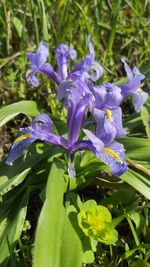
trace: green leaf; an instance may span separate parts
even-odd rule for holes
[[[27,176],[29,172],[32,169],[28,168],[26,169],[20,173],[16,175],[10,179],[9,180],[7,176],[1,176],[0,179],[0,197],[2,197],[2,196],[13,188],[20,184]]]
[[[23,27],[21,20],[16,17],[13,17],[13,23],[19,37],[21,38],[22,37],[22,33]]]
[[[47,185],[46,199],[41,212],[37,228],[36,234],[34,254],[33,261],[33,267],[41,267],[46,266],[61,267],[61,266],[70,267],[71,266],[78,267],[82,266],[82,259],[83,255],[81,243],[79,238],[73,228],[67,216],[63,203],[64,192],[65,184],[63,174],[64,176],[64,170],[59,165],[54,163],[50,172]]]
[[[28,115],[32,117],[36,116],[40,113],[38,109],[37,104],[33,101],[21,101],[16,103],[15,103],[5,106],[0,109],[0,127],[2,126],[9,121],[19,114],[22,113],[26,115]]]
[[[46,175],[48,171],[49,174],[49,170],[54,157],[56,157],[55,158],[60,156],[62,152],[59,147],[53,146],[48,144],[40,143],[35,143],[37,144],[32,144],[31,146],[26,153],[26,157],[21,157],[14,162],[13,166],[9,166],[3,162],[0,163],[0,194],[1,196],[6,193],[13,188],[22,183],[22,182],[28,175],[31,169],[31,174],[26,181],[27,185],[33,184],[38,185],[38,183],[44,182],[48,179]],[[46,176],[44,180],[43,177],[42,172]],[[41,180],[38,180],[38,176],[39,178]]]
[[[26,216],[28,197],[28,189],[23,195],[23,192],[20,192],[13,197],[8,200],[3,202],[0,207],[0,265],[1,267],[5,267],[9,258],[10,254],[14,249],[18,240],[19,239],[23,228],[24,222]]]
[[[121,179],[132,186],[133,187],[143,195],[147,198],[150,199],[150,181],[143,176],[134,171],[129,169],[127,172],[120,176]]]
[[[149,162],[150,160],[150,152],[149,154],[150,148],[150,140],[146,138],[140,138],[127,137],[119,139],[119,142],[123,143],[126,150],[125,153],[129,160],[134,161],[145,161]]]
[[[141,117],[139,113],[135,113],[133,114],[129,114],[131,115],[127,114],[129,115],[125,118],[124,117],[123,124],[123,125],[126,131],[130,133],[132,130],[138,127],[142,126],[142,121]]]
[[[141,112],[141,117],[143,121],[144,127],[145,125],[145,130],[148,138],[150,138],[150,120],[149,113],[146,107],[142,107]]]

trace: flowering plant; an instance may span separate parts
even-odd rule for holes
[[[126,124],[126,128],[123,127],[122,102],[131,95],[135,112],[140,113],[149,95],[140,88],[145,77],[136,66],[132,70],[124,59],[122,61],[127,77],[124,82],[103,82],[104,67],[95,60],[95,52],[89,37],[88,44],[89,53],[82,60],[76,61],[77,52],[65,44],[59,44],[55,51],[58,72],[47,62],[49,54],[48,46],[45,42],[40,43],[36,52],[28,52],[27,56],[30,63],[22,76],[31,86],[38,87],[40,83],[39,74],[46,75],[56,87],[55,99],[60,102],[62,111],[66,114],[65,121],[59,120],[59,127],[57,121],[46,113],[40,112],[34,101],[22,101],[1,109],[1,122],[10,120],[6,115],[8,110],[11,118],[20,112],[34,117],[30,125],[19,129],[18,136],[15,140],[2,167],[7,175],[2,177],[0,188],[1,198],[10,191],[16,190],[16,194],[7,199],[1,211],[2,218],[1,225],[3,242],[0,248],[4,250],[0,258],[0,262],[9,261],[10,253],[10,246],[14,247],[26,225],[31,226],[25,221],[29,196],[34,192],[39,191],[38,196],[43,205],[37,226],[33,259],[33,267],[52,266],[81,267],[83,263],[91,263],[95,260],[94,256],[98,245],[115,245],[117,241],[121,248],[124,241],[118,239],[120,234],[115,228],[126,218],[132,227],[130,220],[134,220],[134,213],[138,208],[136,202],[135,189],[149,199],[150,193],[148,177],[149,173],[149,154],[145,148],[150,145],[149,141],[145,138],[125,137],[130,131],[130,123],[134,123],[131,118]],[[112,190],[119,190],[113,192],[112,196],[102,200],[93,195],[89,201],[83,189],[95,185],[101,188],[108,188]],[[121,209],[121,213],[112,218],[114,204]],[[4,219],[11,217],[15,224],[10,226],[8,220]],[[8,229],[10,233],[10,240],[6,240]],[[70,62],[71,60],[75,62],[72,68]],[[17,227],[13,229],[14,225],[19,225],[19,232]],[[143,153],[142,161],[139,153]],[[26,152],[25,157],[20,158]]]

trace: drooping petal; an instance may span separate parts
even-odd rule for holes
[[[124,149],[123,145],[116,142],[114,142],[107,146],[104,146],[104,143],[95,135],[90,131],[84,129],[85,134],[86,134],[90,141],[91,141],[92,145],[90,149],[96,156],[102,160],[105,164],[109,166],[111,171],[113,175],[119,176],[124,173],[127,169],[127,165],[124,154]]]
[[[139,89],[140,90],[136,90],[136,92],[132,95],[133,103],[134,107],[136,112],[140,112],[142,107],[146,101],[148,97],[148,93],[144,92],[143,90]]]
[[[34,139],[31,138],[29,133],[25,133],[27,134],[22,135],[16,139],[16,140],[12,146],[10,150],[7,158],[5,162],[7,164],[11,166],[15,160],[21,156],[22,156],[22,155],[27,148],[34,142]]]
[[[36,76],[37,71],[36,71],[30,67],[31,68],[27,68],[27,69],[24,73],[22,77],[31,85],[35,87],[38,87],[39,85],[39,81],[37,77]]]
[[[116,142],[113,142],[112,144],[108,146],[101,150],[99,156],[103,162],[109,166],[112,174],[116,176],[120,176],[121,175],[125,172],[126,172],[128,168],[127,165],[125,158],[124,152],[124,148],[123,145]]]
[[[31,125],[31,126],[24,128],[20,129],[19,133],[19,137],[17,138],[12,146],[7,158],[6,163],[10,165],[12,165],[13,161],[20,157],[29,146],[34,142],[38,140],[41,141],[47,142],[51,144],[59,145],[65,148],[66,149],[68,149],[68,141],[62,137],[54,133],[52,127],[52,122],[48,115],[46,114],[39,114],[33,121]]]
[[[67,45],[63,44],[59,44],[56,48],[55,50],[57,63],[59,71],[60,76],[62,80],[66,79],[68,75],[68,71],[67,71],[69,59],[75,60],[76,58],[76,52],[75,50],[68,47]]]

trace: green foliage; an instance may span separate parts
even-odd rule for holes
[[[15,195],[17,196],[12,197],[1,204],[0,209],[0,251],[1,249],[0,258],[0,264],[2,267],[7,266],[9,255],[13,253],[16,243],[19,239],[23,228],[24,222],[26,216],[28,199],[28,191],[24,192],[25,191],[20,191],[20,192]]]
[[[82,266],[82,249],[80,240],[70,223],[65,210],[63,206],[63,197],[65,189],[65,183],[63,175],[64,171],[60,165],[55,163],[52,166],[50,174],[48,180],[46,191],[46,199],[44,204],[40,215],[36,234],[34,254],[33,261],[33,266],[36,267],[50,266],[59,267],[64,266],[69,267],[71,266],[78,267]]]
[[[39,109],[38,111],[37,104],[33,101],[22,101],[0,108],[0,126],[2,126],[10,120],[12,119],[19,114],[22,113],[26,115],[32,116],[33,117],[39,114]]]

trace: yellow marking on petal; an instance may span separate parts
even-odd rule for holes
[[[32,69],[28,69],[25,74],[26,79],[27,81],[29,76],[32,71]]]
[[[118,162],[123,163],[122,159],[118,156],[119,155],[112,150],[108,148],[103,148],[102,150],[107,154],[108,154],[117,160]]]
[[[14,141],[14,145],[15,144],[20,141],[25,139],[30,138],[30,134],[25,134],[20,136]]]
[[[66,78],[67,81],[72,82],[73,80],[69,77]]]
[[[109,109],[105,109],[105,112],[109,121],[110,121],[114,120],[112,118],[112,113]]]
[[[140,87],[136,90],[139,91],[143,91]]]

